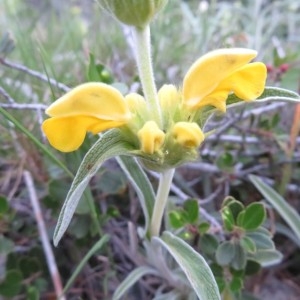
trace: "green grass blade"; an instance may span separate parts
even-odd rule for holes
[[[164,232],[161,238],[155,237],[155,241],[159,242],[173,257],[177,262],[187,277],[190,283],[200,300],[221,300],[218,287],[213,274],[210,268],[207,263],[202,256],[198,253],[189,245],[186,242],[169,232]]]
[[[106,234],[97,242],[83,258],[74,271],[71,277],[70,277],[63,290],[63,294],[65,294],[68,289],[70,288],[74,281],[85,265],[91,257],[105,245],[108,241],[110,237]]]
[[[116,290],[114,294],[112,299],[114,300],[118,300],[122,298],[125,294],[139,279],[145,275],[150,274],[154,275],[158,275],[158,272],[154,269],[146,266],[142,266],[142,267],[137,268],[130,273],[126,278],[119,286]]]
[[[251,181],[269,203],[275,208],[278,213],[285,221],[290,227],[299,240],[300,242],[300,216],[294,208],[288,204],[288,202],[272,188],[263,182],[258,176],[250,175],[249,177]]]

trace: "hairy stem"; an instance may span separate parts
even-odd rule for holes
[[[155,83],[153,73],[153,69],[151,57],[150,27],[146,26],[145,28],[141,28],[133,27],[133,31],[135,51],[136,60],[140,79],[145,97],[149,104],[149,110],[154,120],[160,128],[162,125],[162,120],[160,107]]]
[[[163,172],[160,177],[158,189],[154,206],[153,214],[152,214],[150,226],[150,234],[152,237],[155,236],[159,236],[159,232],[161,227],[162,220],[170,189],[170,188],[175,170],[176,169],[170,169],[168,170]]]

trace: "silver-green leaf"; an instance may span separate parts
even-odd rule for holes
[[[79,168],[68,193],[59,216],[57,225],[55,229],[53,241],[55,246],[57,245],[68,226],[74,213],[80,199],[91,178],[98,170],[101,166],[103,162],[113,157],[120,155],[129,154],[131,150],[133,150],[131,145],[123,139],[121,134],[118,129],[107,131],[107,132],[99,138],[99,139],[87,153],[84,158]]]
[[[272,188],[263,182],[258,176],[250,175],[249,177],[251,181],[261,193],[268,202],[275,208],[278,213],[285,221],[290,227],[300,241],[300,216],[294,208],[290,206],[288,202]]]
[[[152,216],[153,207],[155,202],[155,194],[152,186],[148,178],[143,170],[136,160],[137,159],[132,157],[126,156],[119,156],[117,160],[136,192],[143,210],[145,221],[145,231],[147,232],[149,224],[150,217]]]
[[[286,89],[275,87],[266,87],[262,95],[252,102],[250,103],[258,103],[270,101],[279,101],[296,103],[300,103],[300,95],[295,92]],[[244,105],[246,102],[239,98],[234,94],[232,94],[228,97],[227,102],[227,108],[229,108],[234,107],[240,105]]]
[[[144,266],[134,269],[118,287],[115,291],[113,295],[113,300],[118,300],[125,295],[128,291],[139,279],[145,275],[149,274],[158,276],[158,272],[154,269],[150,267]]]
[[[155,237],[155,241],[159,242],[173,257],[177,262],[185,274],[195,292],[200,299],[201,300],[221,300],[217,284],[214,277],[212,272],[204,258],[198,253],[189,245],[186,242],[169,232],[164,232],[161,238]]]

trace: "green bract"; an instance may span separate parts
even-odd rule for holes
[[[168,0],[98,0],[101,7],[102,7],[110,13],[117,19],[124,24],[142,28],[149,24],[152,19],[156,14],[158,12],[165,6]]]

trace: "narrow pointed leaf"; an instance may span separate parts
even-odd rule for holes
[[[123,282],[119,285],[114,294],[112,299],[114,300],[118,300],[122,298],[128,291],[139,279],[145,275],[149,274],[154,275],[158,275],[158,272],[154,269],[149,267],[143,266],[138,268],[137,268],[129,274]]]
[[[278,213],[285,221],[290,227],[300,241],[300,216],[294,208],[288,204],[288,202],[272,188],[263,182],[258,176],[250,175],[249,177],[251,181],[261,193],[268,202],[275,208]]]
[[[117,160],[136,192],[140,202],[144,214],[145,220],[145,231],[147,232],[149,224],[150,217],[152,213],[155,200],[155,194],[152,186],[148,178],[143,170],[135,158],[127,156],[120,156]]]
[[[279,251],[275,250],[259,250],[261,251],[257,251],[253,256],[249,256],[257,262],[263,267],[267,267],[278,264],[282,261],[283,256]]]
[[[275,87],[266,87],[264,91],[261,96],[252,102],[251,103],[263,102],[272,101],[282,101],[287,102],[300,103],[300,95],[295,92],[286,89]],[[232,94],[228,97],[227,102],[227,108],[235,107],[235,106],[247,103],[250,103],[244,101],[233,94]]]
[[[81,197],[92,176],[94,176],[104,161],[116,156],[128,153],[132,150],[132,146],[123,140],[119,130],[111,130],[102,135],[85,156],[79,168],[69,191],[59,216],[57,225],[54,234],[54,245],[56,246],[67,228],[69,224]]]
[[[103,245],[104,245],[108,242],[109,238],[109,236],[108,235],[104,235],[89,251],[83,258],[79,264],[76,268],[72,275],[65,286],[63,292],[64,293],[70,288],[74,281],[85,265],[88,261],[95,253],[101,249]]]
[[[153,238],[158,242],[170,253],[177,262],[187,277],[190,283],[200,300],[221,300],[217,284],[214,277],[212,272],[207,263],[202,256],[198,253],[189,245],[181,239],[169,232],[164,232],[161,238],[157,237]]]

